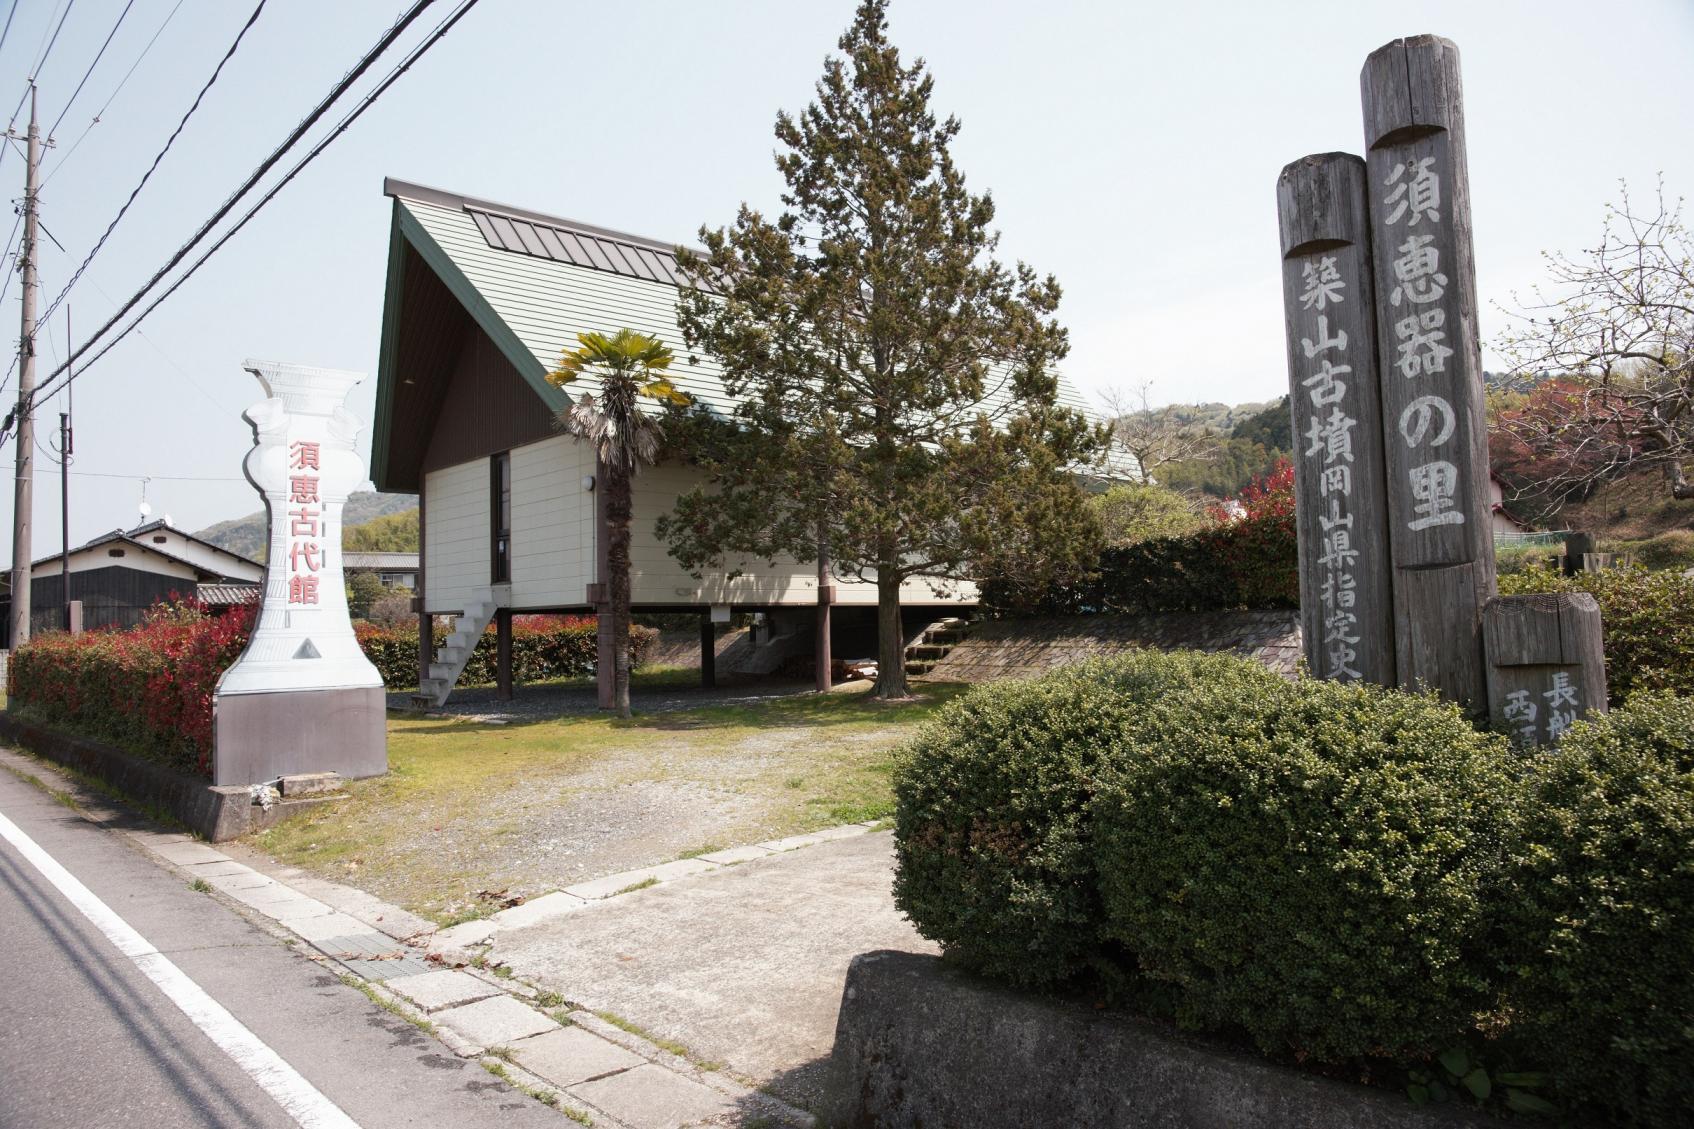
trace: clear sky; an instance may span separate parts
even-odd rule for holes
[[[937,108],[963,120],[955,155],[973,187],[994,192],[1005,253],[1059,276],[1073,349],[1066,371],[1089,393],[1152,380],[1155,401],[1268,400],[1286,389],[1274,193],[1279,168],[1306,153],[1362,148],[1357,71],[1370,51],[1396,36],[1435,32],[1462,49],[1483,335],[1501,325],[1487,305],[1539,280],[1541,251],[1590,245],[1621,178],[1646,195],[1662,172],[1671,195],[1694,191],[1694,4],[1687,0],[1468,0],[1414,4],[1351,0],[1321,3],[894,0],[891,33],[904,52],[929,60]],[[381,179],[389,175],[663,239],[690,240],[701,224],[726,224],[742,200],[773,210],[781,183],[771,161],[775,111],[800,109],[853,9],[852,1],[486,0],[132,337],[77,381],[72,541],[136,521],[143,474],[154,510],[190,530],[258,507],[238,468],[251,439],[239,413],[260,397],[240,361],[250,356],[372,372],[354,401],[367,420],[373,403],[389,214]],[[90,330],[169,255],[395,19],[401,0],[272,0],[218,84],[70,300],[75,332]],[[43,240],[43,304],[53,297],[115,212],[253,7],[251,0],[187,0],[74,154],[66,155],[177,1],[138,0],[62,125],[46,164],[42,219],[66,252]],[[43,127],[53,122],[123,7],[123,0],[77,0],[39,77]],[[64,0],[23,0],[0,54],[0,114],[8,114]],[[37,459],[36,556],[59,547],[57,466]],[[40,347],[45,373],[64,355],[63,309]],[[0,161],[0,183],[21,194],[23,163],[13,151]],[[13,278],[0,317],[15,326],[18,286]],[[0,537],[9,543],[11,490],[2,491]],[[42,442],[57,425],[58,400],[43,409]]]

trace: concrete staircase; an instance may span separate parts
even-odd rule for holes
[[[445,704],[483,634],[499,608],[509,601],[509,586],[501,585],[479,589],[455,621],[453,630],[435,656],[417,693],[413,695],[412,704],[420,708],[437,708]]]
[[[934,622],[925,628],[918,637],[917,641],[907,646],[905,651],[906,671],[909,676],[925,675],[960,642],[970,634],[973,625],[967,618],[949,617]]]

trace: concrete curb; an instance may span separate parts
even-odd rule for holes
[[[1101,1013],[1085,1004],[1022,993],[977,979],[932,955],[876,950],[854,958],[845,981],[824,1106],[829,1125],[911,1129],[947,1125],[1008,1129],[1057,1124],[1078,1129],[1211,1129],[1215,1126],[1299,1126],[1303,1129],[1481,1129],[1502,1123],[1465,1108],[1415,1105],[1404,1095],[1301,1072],[1237,1048],[1178,1032],[1173,1026],[1130,1015]]]
[[[155,805],[208,841],[221,842],[270,826],[321,805],[340,801],[340,794],[307,795],[276,800],[268,808],[258,805],[247,787],[217,787],[204,777],[194,776],[139,757],[108,744],[23,720],[6,711],[0,711],[0,741],[10,742],[42,758],[101,779],[124,794],[146,804]]]
[[[453,1029],[450,1013],[462,1007],[423,1008],[405,993],[408,981],[453,970],[496,991],[477,1002],[507,999],[534,1013],[539,1031],[513,1041],[519,1044],[563,1029],[540,1001],[545,993],[515,978],[490,975],[479,965],[502,930],[524,928],[628,893],[627,886],[664,883],[804,847],[869,832],[879,821],[843,826],[719,854],[735,857],[730,861],[678,860],[695,865],[667,863],[578,885],[594,888],[588,898],[567,891],[547,894],[484,919],[439,930],[414,915],[359,890],[312,877],[293,867],[267,874],[185,834],[160,831],[88,795],[78,781],[59,776],[84,818],[122,834],[155,860],[278,937],[300,945],[305,956],[358,983],[387,1009],[426,1030],[458,1057],[473,1058],[555,1107],[588,1113],[604,1129],[665,1129],[675,1126],[723,1125],[727,1110],[790,1129],[815,1129],[816,1118],[717,1070],[709,1070],[566,1002],[550,1009],[565,1012],[570,1026],[639,1058],[638,1065],[563,1086],[493,1050],[508,1051],[508,1045],[482,1046]],[[631,1094],[666,1078],[672,1105],[647,1118],[628,1113],[650,1104]],[[662,1070],[619,1089],[619,1075]],[[685,1109],[691,1101],[702,1116],[678,1120],[678,1100]],[[27,767],[60,776],[53,764],[30,760]],[[0,764],[13,755],[0,749]]]

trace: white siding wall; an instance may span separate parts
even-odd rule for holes
[[[580,443],[562,435],[512,451],[511,606],[519,609],[582,606],[595,569],[594,496],[582,490],[582,477],[594,473],[593,455]],[[638,604],[812,605],[816,600],[816,565],[780,558],[773,567],[758,559],[741,562],[744,575],[726,580],[731,565],[698,581],[670,556],[654,525],[696,481],[696,471],[683,464],[644,468],[635,480],[631,551],[633,600]],[[487,458],[428,473],[425,479],[425,578],[427,606],[431,612],[456,611],[489,582],[490,472]],[[939,597],[924,580],[914,580],[903,586],[903,599],[909,603],[976,602],[976,587],[966,583]],[[837,604],[875,605],[874,585],[837,581]]]
[[[427,610],[431,612],[453,612],[465,607],[475,591],[489,586],[491,565],[490,516],[490,461],[485,458],[430,472],[425,477],[423,497],[425,518],[424,561]]]
[[[731,581],[725,577],[735,566],[727,563],[721,574],[706,573],[703,580],[697,580],[672,558],[654,530],[658,518],[672,509],[677,498],[695,485],[698,473],[684,463],[644,468],[635,480],[631,547],[633,600],[637,603],[782,604],[816,604],[816,565],[779,557],[774,567],[757,558],[739,562],[744,574]],[[925,580],[912,580],[902,587],[902,600],[912,603],[975,603],[978,592],[973,584],[954,585],[950,593],[939,597]],[[837,580],[836,603],[850,605],[875,605],[875,584]]]
[[[511,453],[512,492],[512,607],[533,608],[580,605],[585,602],[587,585],[593,580],[593,494],[582,489],[582,478],[594,472],[593,458],[584,445],[564,435],[515,449]]]
[[[120,542],[97,546],[85,552],[71,551],[70,571],[74,573],[110,567],[124,567],[185,580],[189,582],[190,588],[185,594],[192,595],[192,587],[197,575],[193,567],[179,561]],[[62,568],[60,557],[32,565],[32,578],[58,574]],[[122,557],[112,557],[109,552],[113,549],[123,550]]]
[[[253,582],[259,582],[264,576],[263,566],[242,561],[235,557],[189,539],[174,529],[162,529],[138,538],[149,545],[156,544],[165,551],[210,571],[236,579]],[[161,536],[167,538],[163,543],[155,540]]]

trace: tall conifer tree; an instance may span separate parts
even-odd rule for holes
[[[1067,334],[1054,318],[1061,288],[1020,262],[1012,269],[997,261],[992,199],[969,192],[948,151],[960,122],[938,120],[930,105],[933,82],[921,58],[906,67],[887,35],[886,0],[864,0],[816,88],[816,101],[796,118],[779,112],[777,165],[787,184],[775,222],[743,205],[731,227],[701,232],[706,254],[680,257],[691,284],[678,301],[687,346],[720,362],[728,390],[739,399],[735,425],[694,448],[710,485],[684,496],[659,528],[677,558],[692,569],[715,566],[731,555],[826,557],[834,576],[877,583],[880,698],[907,696],[900,591],[911,580],[926,580],[938,593],[986,570],[1014,570],[1026,580],[1082,569],[1096,547],[1095,527],[1069,469],[1093,457],[1103,437],[1078,412],[1058,407],[1052,366],[1068,351]]]

